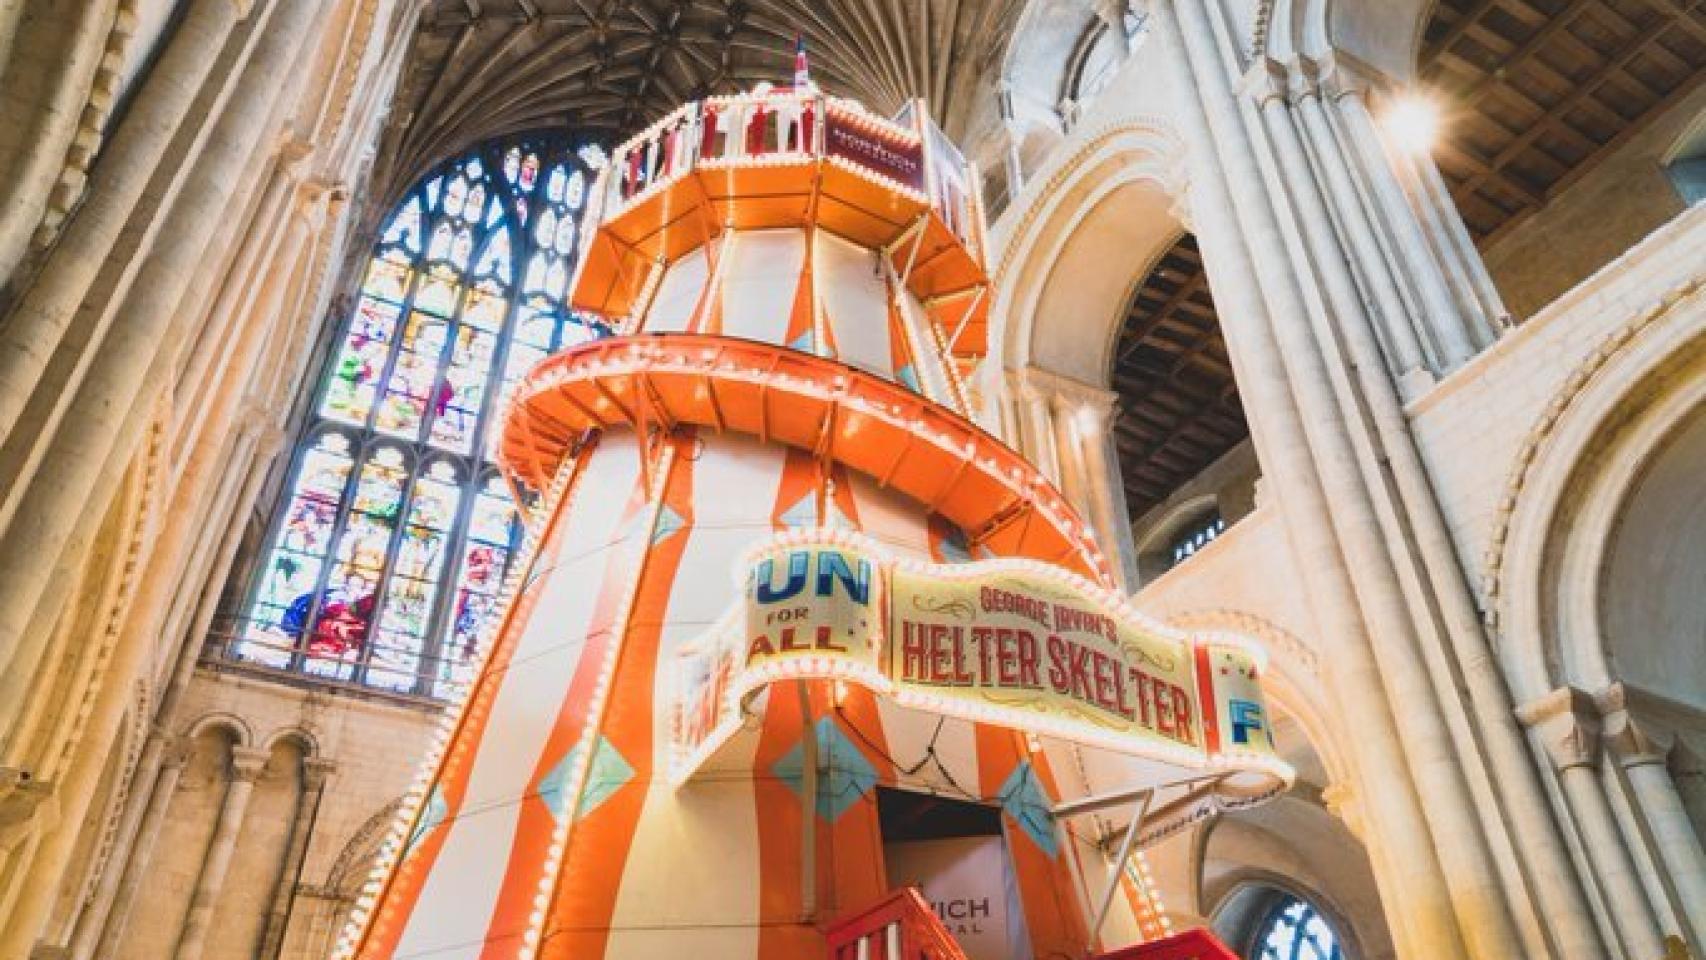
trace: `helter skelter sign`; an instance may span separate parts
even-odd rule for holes
[[[1266,659],[1261,649],[1232,634],[1186,635],[1141,617],[1118,596],[1070,572],[1038,561],[1004,559],[945,565],[895,557],[873,540],[837,531],[815,530],[784,534],[754,550],[741,568],[742,597],[715,626],[678,656],[673,780],[683,782],[739,730],[771,683],[784,680],[827,679],[858,683],[907,707],[1010,727],[1208,772],[1241,770],[1289,778],[1289,768],[1277,757],[1258,677]]]

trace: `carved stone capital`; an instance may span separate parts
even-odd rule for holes
[[[185,737],[177,736],[167,736],[162,738],[162,749],[160,763],[162,769],[173,768],[182,768],[188,761],[193,752],[193,742]]]
[[[1591,695],[1576,687],[1561,687],[1518,707],[1515,712],[1520,722],[1537,735],[1557,770],[1561,771],[1580,766],[1593,767],[1599,762],[1601,739],[1601,720],[1598,707]]]
[[[1384,75],[1360,60],[1340,51],[1330,51],[1314,61],[1314,71],[1319,79],[1321,93],[1327,98],[1336,100],[1348,96],[1366,96],[1371,89],[1386,84],[1389,80]]]
[[[1666,765],[1677,744],[1677,733],[1674,728],[1640,709],[1637,694],[1620,683],[1614,683],[1596,698],[1602,718],[1604,744],[1619,764],[1626,768],[1651,764]]]
[[[294,178],[299,175],[307,160],[315,150],[316,144],[292,130],[287,129],[281,133],[276,149],[277,165],[279,169]]]
[[[1048,398],[1056,414],[1071,415],[1083,410],[1090,410],[1100,417],[1111,418],[1118,401],[1118,394],[1066,376],[1034,367],[1027,367],[1022,372],[1025,382],[1043,396]]]
[[[1321,791],[1321,800],[1328,811],[1343,822],[1352,833],[1360,839],[1364,838],[1364,825],[1360,800],[1353,786],[1346,780],[1335,780]]]
[[[0,795],[0,834],[11,833],[15,828],[27,826],[43,814],[51,814],[53,805],[47,802],[57,793],[53,782],[39,780],[25,776],[22,780],[14,779],[10,788]],[[6,845],[0,839],[0,849]],[[16,768],[5,768],[12,772]]]
[[[232,781],[252,782],[260,777],[266,765],[269,755],[268,751],[238,747],[233,747],[231,756],[230,775]]]
[[[1269,57],[1260,57],[1254,61],[1239,82],[1241,90],[1251,98],[1258,107],[1264,107],[1276,100],[1284,102],[1289,99],[1291,72],[1286,64]]]
[[[302,770],[304,789],[309,791],[316,790],[323,786],[326,780],[337,768],[337,763],[329,759],[317,757],[308,757],[303,760],[303,766]]]

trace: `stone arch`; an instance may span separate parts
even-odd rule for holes
[[[1033,180],[1016,206],[1018,214],[1002,222],[997,236],[996,297],[992,305],[994,347],[1004,368],[1034,366],[1087,384],[1105,385],[1111,352],[1133,290],[1183,229],[1175,210],[1183,145],[1175,133],[1159,118],[1136,117],[1089,132]],[[1039,317],[1048,316],[1047,337],[1040,337]],[[1108,258],[1108,250],[1119,250],[1120,257]]]
[[[1341,729],[1322,707],[1328,697],[1320,676],[1318,659],[1314,650],[1294,633],[1264,617],[1237,609],[1197,609],[1167,617],[1168,624],[1189,630],[1222,631],[1247,636],[1257,641],[1269,653],[1269,666],[1263,677],[1263,687],[1276,714],[1295,721],[1310,750],[1321,762],[1319,789],[1348,781],[1351,774],[1349,751],[1336,735]]]
[[[318,738],[312,733],[300,727],[286,727],[272,731],[260,745],[260,749],[270,755],[280,744],[292,744],[299,750],[304,760],[320,758],[323,754]]]
[[[222,711],[215,711],[203,715],[192,722],[185,728],[184,739],[191,742],[212,731],[223,731],[231,737],[232,745],[239,748],[249,748],[254,744],[255,739],[252,727],[244,718],[236,714]]]
[[[1247,27],[1251,39],[1247,49],[1283,63],[1300,57],[1323,58],[1331,54],[1345,55],[1402,83],[1414,78],[1425,27],[1438,0],[1260,0]]]
[[[1706,410],[1706,327],[1700,322],[1706,303],[1698,282],[1672,293],[1613,332],[1566,381],[1518,453],[1492,537],[1488,561],[1486,607],[1517,702],[1531,701],[1563,683],[1598,691],[1619,678],[1608,658],[1605,611],[1609,552],[1627,520],[1630,501],[1678,442],[1687,443]]]
[[[1294,898],[1303,901],[1320,912],[1339,936],[1348,956],[1362,958],[1371,956],[1358,935],[1357,925],[1339,902],[1313,885],[1299,882],[1295,877],[1268,870],[1249,868],[1216,880],[1206,902],[1209,906],[1206,915],[1214,933],[1241,955],[1254,956],[1259,945],[1252,940],[1259,932],[1258,927],[1277,903]],[[1214,828],[1213,824],[1202,831],[1202,846],[1206,849]]]

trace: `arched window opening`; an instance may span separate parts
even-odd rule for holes
[[[1163,569],[1183,558],[1173,555],[1172,525],[1184,504],[1209,495],[1224,505],[1218,513],[1229,525],[1243,516],[1256,471],[1255,458],[1238,455],[1250,435],[1197,239],[1187,232],[1163,252],[1133,294],[1111,360],[1109,380],[1118,397],[1119,414],[1113,427],[1125,497],[1137,541],[1149,543],[1154,562]]]
[[[1694,128],[1675,149],[1665,168],[1668,176],[1682,201],[1691,207],[1706,200],[1706,118],[1697,120]]]
[[[1127,11],[1120,17],[1120,29],[1115,29],[1099,17],[1094,19],[1077,45],[1068,68],[1067,100],[1078,116],[1109,85],[1129,55],[1148,34],[1148,13]]]
[[[1170,565],[1176,566],[1188,559],[1219,536],[1226,528],[1226,521],[1217,509],[1184,525],[1175,534],[1169,546]]]
[[[531,141],[483,148],[435,169],[400,201],[381,232],[313,407],[248,602],[227,653],[231,658],[283,670],[398,691],[446,697],[467,681],[494,619],[501,587],[521,544],[521,524],[509,489],[493,465],[503,402],[525,372],[549,354],[609,333],[597,320],[577,315],[565,305],[591,179],[604,156],[597,148]]]
[[[1288,895],[1278,899],[1256,930],[1251,953],[1252,960],[1344,960],[1339,936],[1325,917],[1311,904],[1297,897]]]

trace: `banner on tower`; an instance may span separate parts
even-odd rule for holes
[[[684,780],[737,731],[770,684],[784,680],[828,680],[859,684],[902,705],[1138,755],[1192,769],[1245,767],[1280,772],[1259,681],[1263,653],[1240,636],[1184,634],[1138,616],[1120,597],[1060,568],[1027,559],[941,564],[887,557],[880,546],[855,535],[837,534],[816,541],[788,533],[749,556],[741,599],[718,624],[677,656],[674,778]]]

